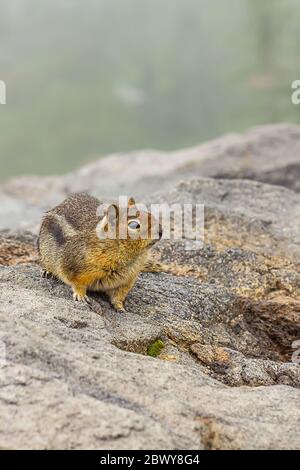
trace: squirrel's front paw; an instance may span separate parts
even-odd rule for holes
[[[74,291],[73,294],[73,299],[76,301],[88,301],[89,299],[87,295],[86,296],[86,292],[82,292]]]
[[[117,312],[122,313],[126,312],[126,310],[123,302],[117,302],[113,303],[113,306]]]
[[[75,282],[72,286],[73,295],[73,299],[76,301],[86,301],[88,300],[87,293],[87,287],[83,285],[75,284]]]
[[[83,295],[82,297],[82,295],[77,293],[73,293],[73,299],[76,301],[88,301],[88,297],[87,295]]]

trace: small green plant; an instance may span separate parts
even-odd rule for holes
[[[158,357],[164,347],[164,342],[160,339],[158,339],[155,341],[150,345],[149,346],[147,350],[147,355],[151,356],[152,357]]]

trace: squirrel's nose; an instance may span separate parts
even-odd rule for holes
[[[159,225],[159,238],[160,240],[163,234],[163,230],[161,225]]]

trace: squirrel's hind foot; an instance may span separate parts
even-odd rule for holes
[[[112,302],[112,304],[116,312],[121,313],[126,313],[126,310],[123,302]]]
[[[46,270],[42,269],[41,271],[41,275],[43,278],[52,279],[56,279],[56,276],[50,272]]]
[[[117,313],[126,313],[126,309],[124,308],[117,308],[115,309]]]

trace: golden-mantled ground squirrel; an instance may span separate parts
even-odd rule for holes
[[[138,275],[142,270],[157,272],[163,270],[162,265],[148,259],[149,249],[162,235],[161,227],[159,226],[157,238],[151,238],[151,228],[156,219],[148,212],[132,211],[136,205],[134,199],[130,197],[126,210],[125,225],[125,231],[129,236],[124,239],[119,237],[122,222],[119,218],[119,205],[114,204],[106,207],[102,216],[97,215],[101,204],[99,200],[86,194],[74,194],[52,210],[47,212],[43,219],[40,231],[38,243],[41,264],[44,270],[43,275],[56,277],[72,287],[74,300],[88,300],[87,291],[103,291],[108,295],[114,308],[118,311],[124,311],[124,301],[128,293],[134,285]],[[107,232],[112,223],[116,229],[116,239],[99,237],[99,231]],[[140,236],[143,226],[142,220],[147,220],[147,233],[145,239]],[[113,221],[110,215],[112,207],[116,217]],[[133,212],[138,212],[135,217],[129,216]]]

